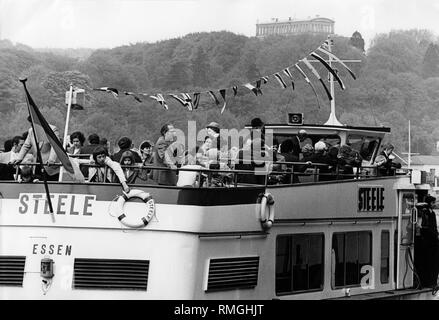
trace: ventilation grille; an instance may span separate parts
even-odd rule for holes
[[[25,261],[26,257],[22,256],[0,256],[0,286],[22,286],[23,284],[24,271],[25,265]]]
[[[73,288],[76,289],[133,290],[141,290],[146,291],[148,278],[149,266],[149,260],[131,260],[109,259],[80,259],[75,259],[74,268],[74,275]]]
[[[242,257],[238,258],[210,259],[208,282],[206,291],[216,291],[229,290],[241,288],[252,288],[257,285],[259,261],[259,257]]]

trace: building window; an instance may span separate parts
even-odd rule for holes
[[[276,294],[280,295],[310,291],[318,291],[323,289],[324,255],[324,234],[297,234],[295,235],[278,235],[276,243]]]
[[[356,286],[360,285],[362,276],[361,272],[361,268],[366,265],[372,265],[372,234],[368,231],[357,232],[335,233],[332,239],[332,266],[336,269],[331,272],[333,277],[332,281],[333,287]]]
[[[390,260],[390,235],[389,231],[382,231],[381,236],[381,248],[380,279],[382,284],[387,283],[389,283]]]

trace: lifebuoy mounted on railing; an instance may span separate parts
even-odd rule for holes
[[[258,204],[257,208],[261,224],[264,229],[267,230],[271,228],[274,222],[274,215],[275,213],[274,208],[274,204],[275,202],[273,196],[269,193],[261,193],[258,198],[257,203]]]
[[[129,193],[125,193],[117,199],[116,203],[117,217],[119,221],[123,224],[128,227],[134,228],[138,228],[145,227],[153,217],[155,213],[155,204],[154,200],[149,193],[136,189],[132,189]],[[138,198],[142,200],[147,206],[146,210],[146,214],[141,218],[139,222],[135,223],[134,222],[130,222],[127,216],[123,211],[124,205],[128,200],[134,198]]]

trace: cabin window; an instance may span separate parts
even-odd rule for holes
[[[362,276],[361,271],[362,267],[367,265],[372,266],[372,234],[368,231],[357,232],[335,233],[332,239],[332,256],[333,262],[332,281],[333,287],[356,286],[360,285]]]
[[[304,144],[308,143],[312,143],[313,147],[315,145],[314,144],[321,140],[325,142],[328,146],[329,147],[337,145],[339,146],[341,141],[341,140],[340,136],[332,134],[333,135],[313,134],[308,134],[308,139],[301,143],[302,148]],[[288,139],[292,139],[297,135],[295,134],[274,134],[273,139],[278,141],[279,144]]]
[[[387,231],[382,231],[381,236],[381,248],[380,279],[382,284],[387,283],[389,283],[390,260],[390,235],[389,231],[385,230]]]
[[[370,161],[372,158],[375,149],[376,149],[380,142],[380,138],[376,137],[372,137],[360,135],[349,135],[348,137],[347,144],[348,144],[355,150],[359,152],[363,160]]]
[[[281,295],[294,293],[298,293],[306,291],[317,291],[323,289],[324,253],[324,234],[297,234],[295,235],[278,235],[276,243],[276,294]]]

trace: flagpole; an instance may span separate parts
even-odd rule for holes
[[[410,120],[408,120],[408,167],[410,170],[411,166],[411,133]]]
[[[54,214],[51,200],[47,182],[47,173],[44,167],[40,150],[38,142],[35,128],[34,124],[34,120],[30,108],[30,103],[27,95],[27,91],[26,84],[27,78],[23,78],[25,79],[19,79],[19,80],[23,85],[26,92],[26,101],[28,108],[29,114],[31,118],[31,124],[34,138],[35,142],[35,146],[37,153],[37,162],[39,162],[41,166],[41,172],[42,170],[44,184],[46,195],[46,200],[48,203],[50,214],[51,214],[52,222],[55,222],[55,218]]]
[[[69,122],[71,108],[73,92],[73,84],[70,84],[69,96],[68,101],[67,111],[65,127],[64,135],[63,140],[63,146],[64,150],[66,150],[67,142],[67,138]],[[62,180],[63,174],[63,167],[60,168],[59,182],[63,181]]]

